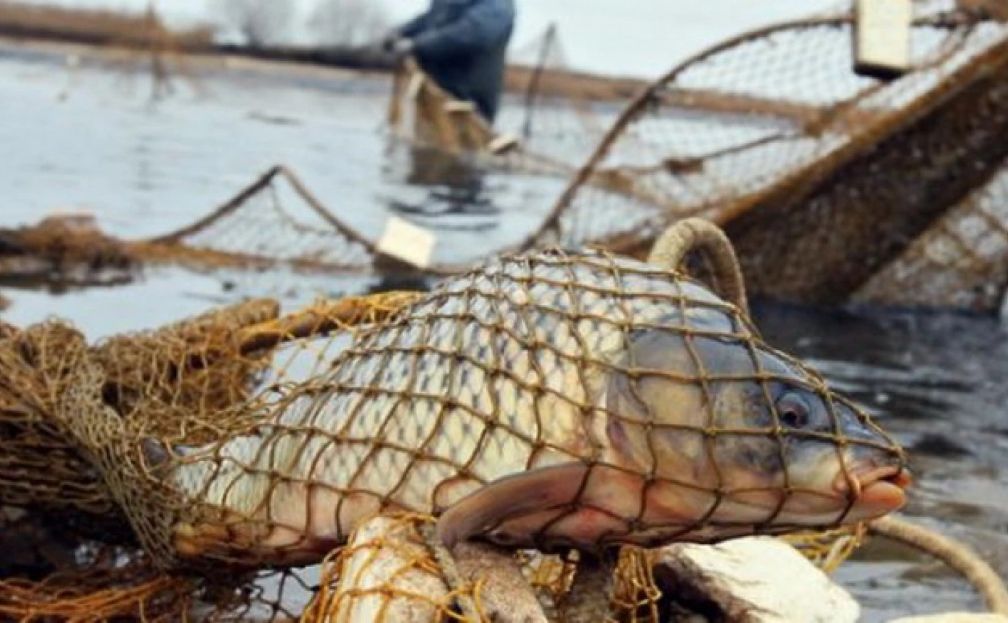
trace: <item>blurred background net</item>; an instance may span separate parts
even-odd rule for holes
[[[1008,164],[1004,164],[988,183],[970,193],[968,197],[931,226],[899,255],[868,280],[854,295],[854,300],[882,304],[934,306],[976,310],[996,310],[1002,303],[1008,278]]]
[[[910,72],[889,82],[854,74],[851,53],[853,16],[842,12],[774,25],[734,37],[688,59],[641,92],[639,83],[585,76],[567,70],[559,34],[554,28],[512,55],[524,68],[513,77],[519,94],[503,110],[496,134],[430,84],[411,92],[409,75],[399,80],[393,104],[412,95],[430,100],[430,124],[456,137],[438,148],[495,167],[571,180],[542,222],[518,247],[590,244],[640,255],[666,223],[695,214],[723,224],[736,246],[752,292],[817,304],[857,300],[895,304],[945,306],[991,311],[1008,286],[1004,173],[1008,147],[1001,138],[1008,127],[1008,25],[986,18],[982,8],[962,8],[948,0],[916,1]],[[285,167],[275,167],[201,220],[148,241],[41,241],[36,237],[0,237],[0,263],[20,245],[63,267],[75,262],[107,268],[151,262],[180,263],[197,269],[290,267],[313,273],[372,272],[378,243],[349,226],[334,198],[318,198]],[[434,273],[460,271],[477,258],[452,248],[434,255]],[[488,141],[495,147],[477,155],[467,150]],[[499,135],[517,137],[517,146]]]
[[[933,226],[948,232],[957,206],[977,204],[978,195],[988,196],[983,216],[1003,230],[1003,189],[993,178],[1004,166],[1003,120],[1006,107],[1002,76],[1008,59],[1008,28],[949,2],[917,2],[912,37],[912,71],[892,81],[855,75],[851,53],[853,17],[841,13],[771,26],[730,39],[682,63],[635,100],[610,129],[583,170],[576,175],[541,228],[525,241],[526,248],[550,242],[601,244],[617,250],[640,253],[668,221],[699,214],[723,224],[736,245],[752,291],[811,302],[845,300],[876,271],[893,263],[886,279],[896,300],[915,285],[905,274],[923,269],[908,243]],[[910,303],[982,307],[987,301],[954,294],[972,286],[945,278]],[[1002,269],[994,250],[957,261],[960,273],[971,262],[967,282],[996,276]],[[1004,279],[988,287],[1004,291]]]

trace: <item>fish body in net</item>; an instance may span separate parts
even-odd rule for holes
[[[818,376],[764,344],[738,310],[696,282],[654,266],[601,253],[550,251],[495,259],[465,275],[451,278],[390,321],[360,332],[327,373],[307,383],[283,388],[270,406],[273,419],[244,434],[189,454],[170,470],[172,483],[200,508],[224,512],[217,520],[191,517],[179,524],[178,549],[196,556],[225,549],[229,558],[267,560],[309,559],[343,541],[362,520],[382,511],[412,511],[440,515],[439,532],[448,543],[475,536],[514,546],[589,548],[627,542],[648,545],[679,539],[706,541],[755,532],[773,532],[853,521],[888,511],[902,503],[902,452],[854,406],[831,394]],[[194,525],[218,522],[210,539]]]

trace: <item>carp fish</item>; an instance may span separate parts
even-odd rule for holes
[[[360,522],[378,513],[398,511],[437,515],[437,533],[447,545],[472,538],[512,547],[600,549],[622,544],[657,546],[673,541],[713,542],[737,536],[830,527],[873,519],[903,506],[908,479],[903,451],[859,407],[831,391],[817,373],[766,344],[738,309],[682,274],[602,252],[553,250],[494,259],[466,274],[448,279],[387,322],[361,330],[322,377],[280,389],[268,408],[272,418],[241,435],[177,456],[167,466],[167,480],[199,509],[180,515],[173,541],[180,555],[277,564],[314,561],[344,541]]]

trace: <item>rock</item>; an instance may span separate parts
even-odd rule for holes
[[[945,614],[933,614],[925,616],[900,618],[889,622],[890,623],[1008,623],[1008,617],[998,614],[980,614],[965,612],[949,612]]]
[[[797,550],[777,539],[766,537],[753,537],[733,540],[717,545],[677,544],[658,550],[655,562],[655,578],[664,593],[682,604],[703,604],[697,609],[734,623],[779,623],[799,621],[806,623],[856,623],[860,614],[860,606],[845,590],[834,583],[821,571],[805,559]]]
[[[470,582],[479,583],[479,600],[486,618],[497,623],[549,623],[532,587],[524,577],[513,553],[487,544],[464,542],[457,545],[453,551],[456,566],[461,576]]]

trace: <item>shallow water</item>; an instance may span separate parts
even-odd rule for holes
[[[993,319],[963,316],[857,311],[828,312],[765,305],[757,306],[756,319],[769,342],[808,361],[826,375],[834,386],[868,406],[907,449],[915,482],[905,515],[968,543],[992,563],[1003,577],[1008,577],[1008,391],[1008,329]],[[979,609],[983,606],[963,582],[940,565],[909,550],[877,540],[861,550],[856,560],[840,568],[839,579],[858,596],[865,608],[865,620],[874,621],[906,612],[925,613],[957,609]]]
[[[382,127],[387,81],[334,74],[268,76],[256,71],[200,70],[194,82],[176,79],[176,94],[153,104],[149,99],[150,79],[131,62],[67,61],[65,55],[0,47],[0,167],[5,177],[0,226],[32,223],[54,208],[90,209],[107,231],[130,238],[159,234],[190,222],[224,200],[272,164],[283,161],[296,171],[321,199],[366,235],[376,236],[390,213],[405,216],[437,231],[447,254],[471,255],[517,241],[539,221],[562,186],[562,179],[488,172],[389,148]],[[966,317],[816,311],[761,305],[756,318],[771,343],[811,361],[839,387],[868,404],[909,449],[917,481],[906,513],[976,546],[1004,573],[1008,573],[1008,392],[1008,332],[993,320]],[[178,269],[148,269],[139,282],[124,286],[56,294],[43,290],[2,290],[14,303],[3,319],[22,326],[54,314],[75,321],[93,340],[117,332],[153,327],[251,294],[279,296],[291,307],[320,294],[356,292],[379,285],[376,278],[307,278],[288,275],[194,274]],[[865,621],[880,621],[897,614],[980,607],[979,601],[962,581],[915,553],[874,541],[838,574],[865,606]]]

